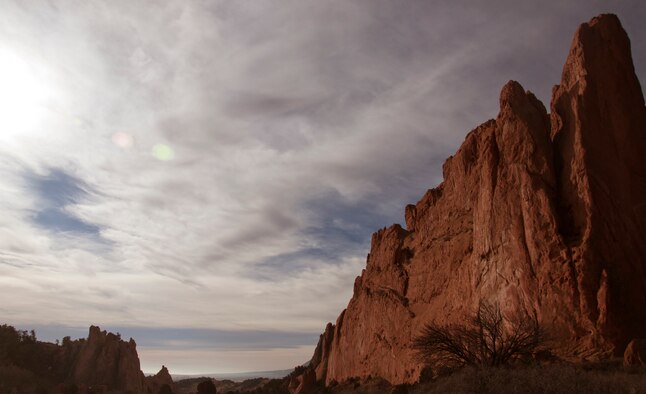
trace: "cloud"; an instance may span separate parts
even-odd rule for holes
[[[458,146],[468,131],[497,113],[499,87],[513,77],[546,101],[559,76],[575,27],[608,7],[602,2],[577,1],[551,6],[503,1],[475,4],[457,1],[391,3],[387,1],[328,1],[249,2],[57,1],[37,6],[26,2],[7,2],[0,7],[0,49],[20,58],[34,78],[49,94],[38,103],[39,120],[14,128],[0,120],[0,284],[5,319],[14,324],[83,327],[93,324],[134,330],[141,337],[152,327],[192,336],[200,331],[316,333],[336,317],[351,295],[353,279],[363,269],[372,231],[403,220],[403,208],[441,181],[441,164]],[[613,5],[633,39],[635,65],[642,82],[646,71],[642,21],[645,7],[634,1]],[[186,370],[211,356],[178,352],[160,343],[158,348],[141,354],[144,362],[173,365],[173,359],[149,361],[161,355],[178,358]],[[159,161],[159,145],[171,153]],[[300,364],[303,351],[300,347],[292,361]],[[270,356],[259,359],[272,369]],[[285,361],[290,349],[279,349]]]
[[[229,330],[183,328],[139,327],[115,327],[101,327],[101,329],[120,334],[123,339],[138,338],[137,343],[138,347],[155,348],[168,348],[174,350],[209,349],[214,350],[267,350],[281,348],[293,348],[310,344],[314,341],[318,340],[319,332],[294,332],[250,330],[245,331]],[[65,336],[70,336],[74,338],[87,338],[88,332],[88,327],[48,326],[43,327],[33,326],[39,339],[53,342],[57,339],[61,339]],[[41,330],[45,335],[40,334]]]

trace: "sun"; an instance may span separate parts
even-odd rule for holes
[[[45,83],[38,77],[37,68],[10,52],[0,49],[0,137],[5,137],[19,136],[32,131],[40,126],[40,122],[46,110],[46,103],[48,96],[48,89]]]

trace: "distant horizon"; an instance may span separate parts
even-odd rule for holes
[[[177,372],[164,363],[157,366],[150,364],[144,365],[141,359],[141,344],[150,347],[159,347],[159,341],[164,339],[164,335],[158,335],[153,338],[146,337],[137,327],[98,327],[103,331],[120,335],[122,340],[127,341],[132,338],[137,345],[142,371],[145,375],[155,375],[165,365],[172,376],[200,377],[198,376],[213,377],[217,375],[237,375],[254,374],[270,372],[292,371],[295,367],[308,363],[318,340],[319,333],[301,333],[305,336],[311,335],[316,340],[311,348],[311,354],[304,361],[285,368],[263,369],[207,371],[198,372],[181,370]],[[38,326],[16,325],[6,322],[0,322],[0,324],[7,324],[14,327],[18,330],[29,331],[34,330],[38,341],[51,343],[62,342],[63,337],[69,336],[71,340],[87,339],[90,325],[86,328],[55,325],[51,325],[44,327]],[[271,345],[278,346],[285,340],[285,334],[277,331],[272,333],[277,337]],[[172,333],[178,330],[181,334],[181,329],[160,328],[155,331],[168,334],[168,329]],[[221,343],[225,346],[236,346],[228,342],[214,340],[212,344]],[[251,335],[257,336],[259,332],[247,331]],[[262,332],[263,336],[271,337],[271,333]],[[43,336],[39,333],[44,329],[47,334]],[[218,335],[217,331],[210,334]],[[302,346],[309,349],[307,345]],[[204,330],[200,333],[205,334]]]
[[[613,2],[577,0],[555,4],[498,0],[467,5],[452,1],[394,3],[387,1],[289,1],[279,8],[272,2],[136,2],[117,0],[108,3],[55,0],[42,4],[10,1],[0,5],[0,171],[0,284],[1,312],[8,325],[35,331],[40,340],[86,337],[90,324],[135,339],[143,371],[158,371],[164,364],[172,374],[229,373],[285,370],[310,359],[327,322],[335,321],[352,296],[354,279],[364,270],[373,232],[392,223],[404,223],[404,209],[442,181],[442,163],[459,148],[466,134],[498,113],[500,88],[509,80],[516,80],[549,107],[552,87],[558,83],[576,27],[601,13],[617,13],[630,38],[636,73],[643,88],[646,81],[646,6],[640,0]]]
[[[230,373],[214,373],[192,374],[171,374],[174,381],[204,377],[220,380],[244,381],[249,379],[262,378],[274,379],[283,378],[293,371],[293,369],[287,369],[285,370],[259,371],[254,371]],[[147,376],[154,375],[145,373]]]

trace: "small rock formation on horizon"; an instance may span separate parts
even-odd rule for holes
[[[167,368],[163,364],[161,368],[157,374],[150,376],[145,377],[145,381],[146,393],[156,394],[159,393],[161,388],[166,385],[170,388],[172,392],[176,392],[175,385],[171,376]]]
[[[535,317],[552,334],[554,355],[571,360],[596,360],[622,355],[630,341],[646,335],[646,139],[646,113],[642,91],[633,67],[629,38],[615,15],[601,15],[581,25],[575,34],[559,85],[554,87],[550,114],[533,94],[524,90],[519,83],[511,81],[502,88],[499,115],[469,133],[461,147],[443,166],[444,182],[427,192],[417,204],[405,207],[406,230],[397,224],[374,233],[366,267],[355,281],[353,297],[334,325],[328,323],[308,368],[324,384],[356,378],[381,377],[393,384],[412,383],[419,379],[422,367],[416,360],[410,343],[426,322],[457,323],[474,311],[481,300],[498,303],[507,314],[523,312]]]

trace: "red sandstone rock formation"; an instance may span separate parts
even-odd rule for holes
[[[642,366],[646,365],[646,339],[642,338],[632,340],[628,345],[624,353],[624,360],[623,364],[627,367],[632,366]]]
[[[315,371],[311,368],[305,368],[301,373],[289,378],[290,379],[287,387],[289,392],[293,394],[304,394],[311,393],[316,385],[317,381]]]
[[[324,332],[320,337],[319,341],[312,358],[310,364],[315,373],[316,381],[324,381],[327,374],[327,362],[321,362],[324,360],[328,360],[330,352],[330,347],[332,343],[334,332],[334,325],[328,323]]]
[[[116,334],[101,331],[99,327],[91,326],[88,338],[83,344],[75,360],[71,373],[71,379],[75,384],[96,385],[105,385],[111,390],[117,390],[126,392],[141,393],[144,387],[144,376],[140,369],[140,364],[136,349],[136,344],[132,338],[129,342],[122,341]]]
[[[615,15],[602,15],[581,26],[577,31],[559,85],[554,88],[550,115],[536,98],[512,80],[502,88],[499,115],[469,133],[458,152],[444,163],[444,181],[405,211],[407,230],[397,225],[375,232],[366,268],[355,281],[353,297],[335,324],[327,326],[311,363],[318,379],[329,383],[355,377],[382,377],[395,384],[417,381],[421,369],[409,345],[425,322],[456,323],[475,309],[481,299],[497,303],[508,313],[524,312],[537,317],[555,338],[554,350],[559,356],[576,359],[595,359],[622,354],[631,338],[642,336],[646,328],[646,196],[646,113],[642,91],[632,65],[629,40]]]
[[[167,368],[162,365],[161,369],[156,375],[152,376],[147,376],[145,379],[146,392],[148,393],[157,394],[164,385],[168,385],[174,393],[176,390],[174,383],[170,374]]]

